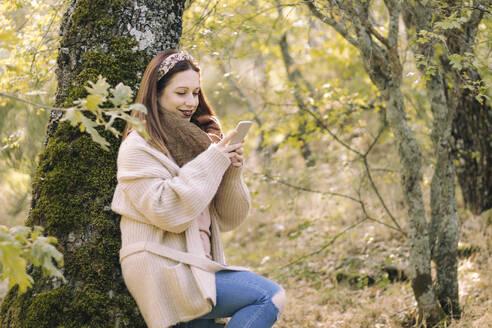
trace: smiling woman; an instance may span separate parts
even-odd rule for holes
[[[170,50],[155,56],[145,71],[136,100],[147,107],[147,114],[137,110],[131,114],[146,121],[146,129],[151,139],[146,140],[129,126],[125,129],[117,160],[118,180],[111,208],[122,216],[120,224],[122,240],[120,260],[123,277],[149,328],[186,327],[224,327],[220,319],[231,316],[228,328],[269,328],[275,323],[286,302],[284,290],[276,283],[241,267],[226,265],[220,232],[235,229],[247,218],[251,207],[249,191],[242,177],[243,155],[242,142],[230,144],[232,137],[238,133],[234,130],[223,136],[218,119],[201,92],[199,67],[187,52]]]

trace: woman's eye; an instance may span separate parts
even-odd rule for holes
[[[194,96],[197,96],[201,93],[197,92],[199,93],[193,93]]]
[[[187,93],[183,92],[177,92],[177,94],[181,95],[185,95]]]

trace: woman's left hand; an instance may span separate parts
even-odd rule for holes
[[[243,146],[240,147],[235,150],[236,155],[231,158],[232,165],[236,167],[240,167],[243,166],[244,159],[242,155],[244,152]]]

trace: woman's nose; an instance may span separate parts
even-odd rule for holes
[[[185,100],[185,105],[190,106],[194,106],[195,108],[198,104],[198,97],[194,97],[194,96],[195,95],[191,94],[187,96]]]

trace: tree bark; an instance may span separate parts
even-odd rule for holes
[[[5,298],[0,311],[0,327],[33,327],[40,328],[65,327],[146,327],[135,303],[127,290],[121,275],[118,253],[121,244],[119,226],[119,216],[109,209],[116,182],[116,159],[120,141],[106,131],[98,130],[111,144],[110,151],[106,152],[93,142],[89,136],[65,122],[59,122],[61,112],[52,112],[47,132],[46,147],[40,155],[38,168],[33,181],[33,197],[27,225],[44,225],[46,233],[57,237],[65,259],[64,274],[69,283],[63,284],[57,280],[42,278],[39,270],[31,269],[36,282],[26,294],[18,295],[15,287]],[[61,28],[61,42],[58,57],[56,106],[70,106],[76,99],[87,96],[84,87],[89,80],[96,81],[99,74],[104,76],[111,85],[123,82],[135,91],[148,61],[157,53],[167,48],[177,48],[181,32],[184,1],[176,0],[161,1],[137,0],[130,2],[115,0],[72,0],[64,16]],[[123,130],[124,122],[120,121],[116,123],[119,131]]]
[[[323,15],[312,1],[307,2],[308,7],[315,16],[325,23],[331,26],[350,43],[358,48],[366,71],[372,81],[380,91],[386,102],[386,114],[391,129],[395,136],[400,160],[401,183],[408,213],[408,241],[410,246],[409,267],[411,284],[418,307],[419,314],[417,323],[431,326],[443,319],[443,314],[436,297],[431,274],[430,231],[426,217],[421,188],[422,178],[422,157],[419,145],[413,132],[407,123],[403,95],[401,91],[402,71],[401,63],[398,52],[399,19],[401,10],[401,2],[392,0],[385,0],[385,4],[389,14],[389,25],[387,37],[383,36],[371,25],[370,10],[370,1],[359,2],[355,1],[340,2],[328,0],[324,2],[325,6],[337,9],[327,15]]]
[[[402,93],[399,85],[387,90],[387,114],[388,120],[396,139],[400,159],[401,179],[409,220],[409,225],[408,237],[410,246],[409,263],[410,279],[415,298],[417,300],[419,313],[418,322],[431,326],[442,319],[441,311],[437,303],[436,296],[434,291],[431,273],[431,259],[429,229],[426,217],[421,188],[422,174],[422,164],[420,148],[413,132],[406,122],[405,112]]]
[[[451,314],[456,318],[460,317],[458,275],[457,268],[457,250],[460,233],[460,227],[455,195],[455,172],[451,146],[452,142],[451,129],[455,111],[452,107],[447,106],[444,90],[444,80],[440,72],[436,72],[427,83],[427,89],[431,102],[431,110],[433,114],[433,129],[432,136],[436,157],[436,162],[431,184],[431,231],[430,246],[432,257],[436,264],[436,293],[441,306],[446,314]]]

